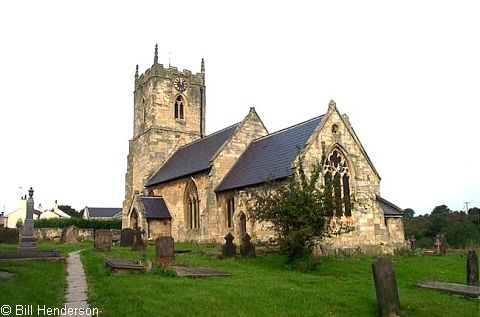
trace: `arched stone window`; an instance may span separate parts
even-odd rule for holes
[[[182,95],[178,95],[175,100],[174,111],[175,120],[176,119],[184,120],[184,111],[185,101]]]
[[[233,228],[234,226],[234,221],[233,223],[234,216],[235,206],[233,197],[229,197],[226,202],[226,222],[227,228]]]
[[[130,216],[130,227],[134,229],[135,229],[139,226],[138,219],[138,214],[136,210],[137,209],[133,209],[133,210]]]
[[[200,224],[199,201],[197,188],[194,182],[190,179],[187,183],[185,191],[185,205],[186,217],[185,217],[187,225],[189,229],[195,229],[200,228]]]
[[[324,178],[326,201],[327,206],[330,205],[333,210],[329,213],[332,217],[334,212],[337,217],[345,216],[350,217],[351,215],[350,180],[350,174],[348,164],[346,160],[338,149],[334,149],[327,158],[324,167]]]

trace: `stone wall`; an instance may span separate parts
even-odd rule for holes
[[[48,240],[59,241],[64,228],[34,228],[34,235],[35,239],[40,240]],[[94,241],[94,229],[80,229],[79,227],[78,231],[79,241]],[[120,241],[121,230],[117,229],[110,229],[111,233],[112,233],[113,241]]]
[[[162,236],[171,236],[171,221],[165,220],[155,219],[151,219],[150,221],[149,219],[149,224],[148,229],[150,233],[149,239],[154,240],[159,237]]]

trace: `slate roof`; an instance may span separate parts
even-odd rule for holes
[[[210,168],[213,156],[228,139],[233,135],[240,123],[236,124],[214,133],[201,139],[188,144],[179,148],[162,166],[150,179],[145,186],[147,187],[155,185],[171,180],[196,173]]]
[[[270,180],[275,180],[287,177],[292,174],[292,164],[298,153],[306,144],[309,138],[313,133],[319,124],[323,116],[320,116],[288,128],[279,131],[253,141],[247,148],[214,191],[218,192],[258,184]]]
[[[112,218],[117,214],[122,212],[122,208],[118,208],[98,207],[86,207],[88,208],[88,212],[89,218]]]
[[[385,217],[402,217],[403,215],[403,209],[397,206],[383,198],[379,196],[376,196],[376,199],[380,207],[383,211]]]
[[[142,197],[141,199],[145,210],[146,218],[149,219],[170,219],[172,218],[163,198],[161,197]]]

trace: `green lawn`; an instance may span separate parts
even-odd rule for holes
[[[372,258],[364,257],[337,258],[333,257],[323,259],[319,267],[310,273],[302,273],[284,268],[282,256],[271,254],[251,259],[216,260],[204,256],[198,246],[183,245],[183,247],[194,247],[194,253],[176,256],[176,262],[193,266],[209,266],[231,273],[230,277],[202,279],[179,278],[163,275],[158,272],[145,275],[133,274],[118,276],[110,276],[103,263],[105,257],[127,257],[139,260],[140,255],[127,248],[116,247],[110,253],[100,253],[88,250],[81,253],[89,285],[89,300],[92,307],[97,307],[103,312],[101,316],[221,316],[374,316],[376,312],[376,301],[371,269]],[[456,316],[479,316],[479,302],[432,291],[418,289],[413,286],[418,280],[431,279],[461,283],[465,283],[465,258],[458,255],[436,257],[426,257],[418,256],[393,258],[396,272],[401,304],[406,316],[447,316],[454,312]],[[149,246],[148,257],[153,258],[153,246]]]
[[[64,299],[66,267],[65,262],[52,262],[44,260],[0,260],[0,271],[6,271],[14,274],[14,278],[8,279],[0,278],[0,305],[35,305],[45,305],[48,307],[62,307]],[[43,242],[38,244],[39,249],[46,250],[59,249],[64,257],[69,252],[75,250],[87,248],[91,248],[92,243],[86,243],[75,245],[68,245],[56,244],[52,242]],[[5,250],[16,250],[18,245],[4,244],[0,243],[0,251]]]
[[[181,248],[193,248],[193,253],[176,256],[176,263],[194,266],[209,266],[231,273],[230,277],[204,279],[178,278],[169,276],[158,270],[146,275],[134,274],[119,276],[110,276],[103,262],[105,257],[125,257],[139,260],[142,255],[127,248],[114,247],[111,252],[93,252],[91,242],[73,246],[42,242],[37,245],[42,249],[60,249],[64,255],[73,250],[84,249],[82,257],[89,285],[89,300],[91,307],[99,308],[102,312],[101,316],[148,316],[327,316],[376,316],[376,302],[371,270],[372,257],[331,257],[322,259],[321,264],[311,273],[302,273],[285,267],[281,256],[274,254],[260,256],[254,259],[243,259],[215,260],[203,255],[206,246],[181,244]],[[447,316],[453,314],[457,316],[480,316],[479,302],[432,291],[418,289],[413,286],[418,280],[431,279],[461,283],[465,281],[465,257],[458,254],[438,257],[406,256],[393,257],[402,308],[407,316]],[[45,305],[49,307],[62,307],[65,285],[65,262],[1,260],[0,269],[16,274],[12,280],[0,279],[0,305]],[[16,245],[0,244],[0,250],[16,249]],[[153,259],[153,248],[150,244],[148,256]]]

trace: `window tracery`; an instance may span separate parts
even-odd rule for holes
[[[185,198],[186,220],[189,229],[195,229],[200,228],[200,222],[199,201],[198,194],[196,184],[191,180],[189,180],[186,187],[185,192]]]
[[[326,190],[325,192],[326,198],[326,204],[329,205],[332,210],[330,216],[334,213],[337,218],[343,216],[350,217],[351,215],[350,181],[350,174],[347,161],[339,150],[335,149],[327,158],[324,167],[324,182]]]

